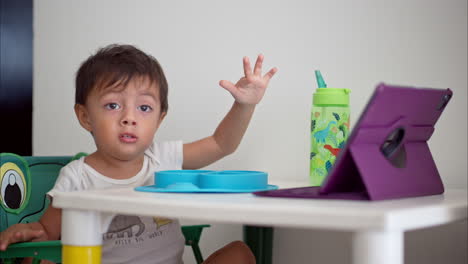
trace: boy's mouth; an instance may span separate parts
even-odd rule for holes
[[[120,134],[119,137],[120,141],[124,143],[133,143],[137,141],[137,137],[133,134],[129,133],[122,133],[124,134]]]

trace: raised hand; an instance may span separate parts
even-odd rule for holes
[[[269,72],[262,76],[262,65],[264,57],[261,53],[257,58],[253,72],[248,57],[243,57],[244,76],[235,84],[229,81],[225,80],[220,81],[220,86],[229,91],[238,103],[243,104],[252,104],[250,105],[258,104],[262,99],[266,89],[270,80],[274,75],[277,71],[277,68],[272,68]]]

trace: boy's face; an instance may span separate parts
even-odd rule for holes
[[[155,134],[166,113],[161,113],[159,94],[159,89],[155,83],[151,84],[147,79],[137,78],[130,81],[126,87],[120,87],[100,89],[94,89],[89,95],[86,101],[86,105],[75,105],[75,111],[81,125],[93,135],[97,148],[97,152],[101,155],[124,161],[132,160],[137,158],[141,158],[147,148],[151,145]]]

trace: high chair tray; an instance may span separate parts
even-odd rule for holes
[[[221,171],[197,170],[170,170],[164,171],[156,172],[154,178],[156,185],[135,187],[135,190],[145,192],[163,192],[186,193],[208,192],[219,193],[239,193],[278,189],[278,186],[268,184],[268,176],[267,172],[255,171],[227,170]]]

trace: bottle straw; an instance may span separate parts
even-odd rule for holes
[[[315,74],[317,83],[318,84],[318,88],[326,88],[327,86],[323,79],[322,75],[321,74],[320,70],[315,70]]]

